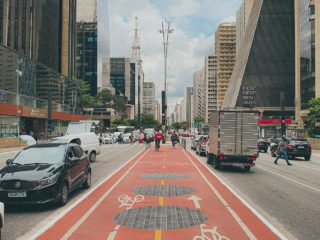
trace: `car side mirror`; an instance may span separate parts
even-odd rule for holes
[[[12,159],[7,159],[6,162],[7,165],[12,164],[10,163],[14,160]]]
[[[81,160],[77,157],[73,157],[69,158],[70,162],[75,162]]]

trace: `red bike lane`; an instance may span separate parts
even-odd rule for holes
[[[82,201],[75,206],[48,227],[38,232],[37,239],[102,239],[113,240],[117,239],[126,240],[213,240],[218,239],[222,240],[233,239],[279,239],[284,237],[276,229],[255,214],[205,167],[200,161],[187,151],[179,147],[175,148],[167,146],[161,146],[160,151],[156,153],[152,147],[139,154],[119,171],[92,192]]]

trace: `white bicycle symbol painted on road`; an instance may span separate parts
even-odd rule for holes
[[[210,229],[205,229],[206,224],[201,224],[200,226],[201,232],[201,236],[195,236],[194,235],[193,240],[228,240],[230,239],[226,237],[221,235],[217,232],[217,227],[214,227]]]
[[[130,197],[126,194],[121,195],[118,199],[120,203],[121,201],[121,206],[120,204],[119,208],[126,207],[127,210],[132,208],[132,207],[135,203],[140,202],[144,200],[144,196],[140,195],[137,195],[133,198]]]

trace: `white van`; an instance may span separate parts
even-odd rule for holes
[[[94,132],[96,124],[94,121],[84,121],[82,122],[73,122],[69,123],[69,124],[67,132],[65,136],[53,138],[50,142],[51,143],[76,143],[80,145],[88,156],[89,156],[89,160],[92,162],[96,161],[96,156],[100,154],[100,147],[99,138]]]

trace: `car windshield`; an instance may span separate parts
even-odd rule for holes
[[[13,164],[21,165],[32,164],[51,164],[62,163],[64,159],[65,151],[65,147],[63,146],[58,146],[56,147],[43,147],[29,148],[21,151],[14,159],[12,163]]]

